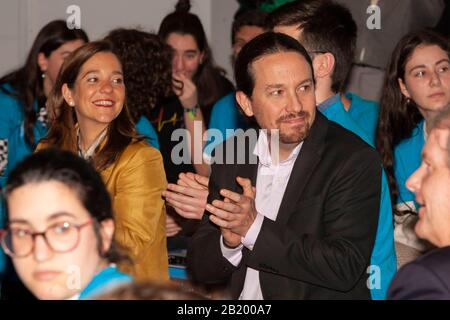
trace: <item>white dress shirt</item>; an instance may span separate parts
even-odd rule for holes
[[[265,217],[273,221],[277,218],[279,208],[294,164],[301,149],[303,142],[300,143],[292,152],[287,159],[277,164],[272,161],[266,133],[262,130],[256,145],[253,154],[258,156],[259,161],[257,174],[255,206],[256,204],[257,215],[246,235],[241,241],[241,245],[236,248],[231,249],[224,246],[222,236],[220,242],[223,256],[231,263],[235,266],[238,266],[242,258],[242,248],[244,246],[252,250],[261,229],[264,218]],[[248,267],[243,289],[240,295],[239,299],[246,300],[263,300],[259,279],[259,271]]]

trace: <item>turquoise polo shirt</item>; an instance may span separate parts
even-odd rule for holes
[[[417,209],[420,207],[415,200],[415,194],[406,188],[406,181],[419,167],[421,163],[421,153],[425,143],[424,126],[424,120],[422,120],[413,130],[410,137],[401,141],[394,149],[394,174],[398,187],[399,197],[398,195],[397,204],[407,202],[413,202]]]
[[[119,286],[124,285],[133,281],[133,278],[127,274],[120,272],[115,265],[111,265],[104,269],[95,275],[88,285],[80,292],[79,299],[82,300],[86,300],[95,298],[95,296],[106,293],[118,287]]]
[[[391,201],[387,177],[383,169],[382,173],[379,217],[375,241],[371,257],[371,266],[368,271],[369,277],[369,288],[371,292],[372,299],[377,300],[385,299],[389,285],[397,269],[397,264],[394,243],[393,220]],[[375,136],[370,136],[368,131],[364,130],[352,117],[345,109],[339,93],[320,104],[318,108],[328,119],[337,123],[357,135],[373,147],[375,140]],[[363,100],[352,94],[350,110],[356,106],[352,104]]]
[[[159,150],[159,145],[158,136],[153,126],[146,116],[141,116],[138,120],[135,126],[137,133],[145,137],[147,143],[153,147]]]
[[[4,90],[8,92],[13,92],[12,87],[7,84],[1,86],[0,91],[0,158],[2,166],[0,168],[0,188],[3,189],[5,187],[8,176],[18,163],[33,152],[33,147],[28,144],[25,139],[24,122],[24,114],[19,101],[15,98],[7,94]],[[46,136],[47,128],[45,124],[38,119],[33,129],[34,135],[34,141],[36,145],[42,137]],[[4,226],[5,218],[5,208],[2,196],[0,194],[0,228]],[[2,249],[0,249],[0,276],[4,272],[5,264],[5,258]],[[37,112],[38,107],[36,102],[35,107]]]
[[[348,112],[358,125],[363,129],[370,141],[375,141],[377,123],[378,123],[379,110],[379,106],[376,102],[363,99],[357,95],[352,93],[348,93],[344,95],[352,102],[348,111]]]

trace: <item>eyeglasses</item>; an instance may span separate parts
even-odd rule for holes
[[[6,254],[14,258],[22,258],[28,256],[34,249],[36,237],[41,236],[43,237],[46,243],[51,250],[58,253],[65,253],[73,250],[78,246],[80,230],[84,227],[91,224],[93,220],[90,220],[83,224],[78,225],[67,222],[58,223],[49,227],[43,232],[32,232],[24,228],[18,227],[9,227],[4,230],[0,230],[1,244]]]

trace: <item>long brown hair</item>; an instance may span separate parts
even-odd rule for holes
[[[380,114],[376,134],[376,147],[381,156],[382,161],[387,173],[394,213],[398,215],[403,214],[395,208],[399,194],[396,180],[394,174],[394,149],[401,141],[410,137],[414,129],[423,118],[416,104],[413,100],[406,98],[401,92],[398,79],[404,80],[405,68],[407,63],[417,47],[428,45],[437,45],[450,56],[450,44],[445,38],[429,30],[420,30],[408,34],[403,37],[397,45],[393,53],[385,75],[383,92],[380,104]]]
[[[55,85],[48,99],[48,108],[52,112],[55,119],[52,123],[48,135],[43,141],[51,146],[75,152],[77,152],[77,139],[75,127],[77,121],[74,108],[68,105],[62,94],[62,88],[65,83],[72,90],[73,90],[80,71],[83,65],[92,57],[97,53],[108,52],[115,54],[112,43],[104,41],[97,41],[84,45],[72,53],[62,67]],[[126,103],[125,103],[121,112],[108,126],[107,141],[105,145],[101,150],[98,148],[95,153],[92,160],[96,169],[100,171],[104,169],[115,161],[123,150],[137,137]]]
[[[34,41],[24,66],[4,76],[0,80],[0,87],[2,91],[18,100],[23,108],[24,120],[24,129],[25,139],[32,147],[34,144],[34,138],[33,129],[37,119],[37,113],[35,109],[35,103],[37,102],[39,107],[44,107],[46,99],[44,94],[42,74],[37,62],[39,53],[43,53],[47,59],[51,53],[66,43],[72,41],[81,40],[87,43],[89,41],[88,37],[84,31],[80,29],[69,29],[64,20],[56,20],[49,23],[42,28]],[[10,92],[4,88],[3,84],[9,84],[14,91]]]

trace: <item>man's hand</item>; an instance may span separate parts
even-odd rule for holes
[[[174,236],[179,233],[182,229],[176,222],[168,213],[166,216],[166,237],[170,237]]]
[[[178,214],[187,219],[192,219],[201,220],[206,206],[208,194],[209,194],[208,188],[209,178],[193,173],[181,173],[177,182],[177,184],[168,184],[167,190],[162,193],[166,200],[168,205],[172,206]]]
[[[211,213],[210,220],[215,224],[221,228],[223,238],[226,245],[230,247],[237,247],[241,242],[241,237],[245,237],[245,236],[256,218],[257,213],[255,203],[256,190],[251,184],[250,180],[245,178],[237,177],[236,180],[243,188],[243,195],[224,189],[220,190],[220,194],[224,197],[224,201],[218,200],[214,200],[211,204],[207,204],[206,209]]]

